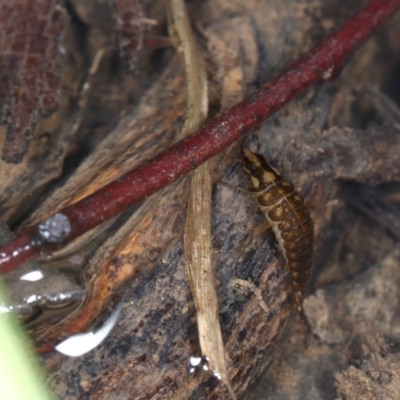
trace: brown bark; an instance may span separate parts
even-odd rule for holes
[[[228,372],[239,398],[250,398],[253,389],[271,363],[275,364],[257,398],[334,398],[340,395],[351,398],[366,380],[376,389],[375,367],[372,354],[388,348],[386,337],[395,332],[396,308],[398,301],[394,292],[398,282],[393,267],[396,253],[391,250],[393,239],[346,206],[337,190],[336,181],[342,179],[373,185],[398,181],[400,140],[396,121],[385,126],[377,106],[363,96],[361,90],[368,85],[380,86],[396,99],[395,74],[400,57],[398,17],[364,47],[337,81],[324,87],[316,87],[278,113],[246,140],[246,146],[261,153],[293,182],[311,208],[317,234],[314,280],[311,289],[315,295],[306,300],[305,308],[312,330],[308,350],[304,348],[302,325],[293,324],[290,331],[285,331],[293,308],[287,274],[279,264],[276,243],[270,232],[258,237],[251,233],[263,218],[253,198],[225,184],[246,186],[246,179],[237,161],[222,156],[215,180],[212,225],[216,277],[223,337],[230,360]],[[126,221],[106,239],[83,265],[90,290],[84,307],[70,320],[34,333],[55,391],[60,398],[222,399],[227,397],[225,389],[215,378],[203,372],[193,375],[188,374],[188,358],[199,352],[194,310],[182,257],[182,238],[188,188],[184,179],[149,199],[126,217]],[[319,41],[320,37],[355,9],[340,2],[282,1],[270,2],[214,1],[193,3],[190,12],[194,16],[207,57],[211,84],[211,99],[214,109],[223,109],[241,99]],[[36,207],[26,225],[42,220],[60,208],[74,202],[114,179],[176,140],[185,116],[185,84],[179,59],[171,49],[157,55],[161,61],[159,68],[153,67],[147,89],[142,91],[139,102],[99,144],[90,148],[91,153],[69,179]],[[52,351],[53,344],[72,333],[87,329],[94,323],[100,323],[121,300],[125,305],[116,327],[101,346],[81,358],[68,358]],[[377,307],[392,307],[380,323],[378,314],[362,315],[364,321],[358,322],[354,313],[361,295],[338,302],[356,285],[376,290]],[[389,368],[393,381],[379,381],[383,391],[396,392],[396,352],[384,359],[379,352],[376,357],[380,372]],[[14,220],[26,198],[15,197],[3,201],[8,220]],[[122,86],[123,78],[113,82],[121,100],[135,84]],[[111,105],[116,90],[104,94],[103,104]],[[7,183],[16,187],[24,182],[21,173]],[[355,359],[363,366],[355,366],[344,368],[348,359]],[[394,255],[368,271],[364,271],[390,253]],[[365,332],[369,323],[374,323],[374,335]],[[355,341],[358,348],[355,356],[348,345]],[[97,232],[89,232],[84,240],[91,241]],[[105,131],[94,129],[94,122],[91,129],[100,137]],[[283,346],[276,349],[284,331]],[[388,279],[392,290],[384,290]],[[105,68],[98,77],[111,72]],[[41,179],[31,185],[36,188]],[[343,281],[352,278],[352,284]]]

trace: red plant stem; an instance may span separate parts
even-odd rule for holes
[[[349,58],[375,31],[389,19],[400,6],[400,0],[371,0],[362,10],[350,17],[340,30],[331,34],[319,45],[249,97],[204,125],[201,129],[185,139],[178,142],[141,166],[82,200],[60,211],[64,215],[68,217],[71,228],[70,232],[60,243],[49,243],[38,237],[38,227],[35,226],[8,244],[0,248],[0,272],[7,273],[27,260],[42,254],[47,254],[135,204],[175,181],[227,147],[239,138],[260,124],[264,120],[314,83],[325,80],[330,80],[338,75]]]

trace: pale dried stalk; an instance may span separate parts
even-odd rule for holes
[[[182,54],[185,65],[185,69],[187,81],[188,103],[187,117],[182,132],[182,137],[187,136],[200,127],[204,122],[207,117],[208,111],[208,86],[204,62],[192,33],[191,27],[183,0],[170,0],[169,5],[170,27],[169,27],[171,38],[175,46]]]
[[[232,398],[236,398],[230,383],[228,376],[221,330],[218,315],[218,303],[211,257],[211,229],[212,159],[202,165],[192,174],[191,189],[188,206],[188,212],[185,230],[184,247],[188,277],[197,311],[199,338],[202,355],[207,358],[209,367],[222,381],[227,387]],[[183,53],[188,85],[188,107],[187,118],[181,135],[185,136],[198,129],[207,117],[208,107],[208,88],[204,63],[194,39],[183,0],[170,0],[171,32]]]

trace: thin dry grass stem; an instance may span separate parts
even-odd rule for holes
[[[105,56],[107,52],[107,48],[100,48],[96,53],[91,65],[87,78],[82,86],[81,91],[79,97],[79,103],[78,103],[80,110],[78,114],[77,118],[72,128],[73,132],[76,133],[81,126],[85,109],[87,108],[93,81]]]
[[[225,353],[218,313],[218,303],[211,254],[211,206],[212,184],[212,160],[209,160],[192,173],[191,187],[185,231],[184,246],[187,272],[197,311],[199,338],[202,355],[207,358],[209,367],[222,381],[227,387],[231,397],[236,399],[228,377]],[[207,117],[208,107],[208,86],[204,63],[192,33],[184,2],[180,0],[170,0],[171,33],[177,48],[182,52],[187,77],[188,105],[187,117],[182,133],[183,138],[200,127]]]

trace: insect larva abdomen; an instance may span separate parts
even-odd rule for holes
[[[267,212],[270,220],[275,221],[279,221],[286,220],[289,216],[293,214],[293,211],[299,208],[303,205],[303,200],[298,194],[294,193],[289,196],[283,198],[284,195],[279,199],[275,205],[271,206],[269,211]],[[259,198],[264,196],[261,193],[258,197]],[[259,200],[260,206],[262,200],[260,198]]]
[[[313,228],[313,225],[311,219],[308,219],[308,220],[304,222],[300,225],[295,227],[291,230],[289,230],[281,231],[281,235],[284,240],[289,242],[297,240],[302,238],[306,235],[310,234]]]
[[[310,217],[308,210],[305,207],[301,208],[303,209],[297,210],[296,215],[293,215],[289,217],[285,220],[280,222],[278,225],[279,230],[284,231],[286,231],[294,228],[297,224],[299,225],[307,221]]]
[[[312,235],[308,235],[301,240],[297,240],[292,242],[284,242],[283,247],[284,245],[285,250],[290,251],[295,251],[303,248],[306,246],[312,245],[313,243],[313,239]]]
[[[303,299],[311,274],[313,250],[313,224],[308,211],[304,205],[304,201],[301,195],[295,191],[293,184],[284,180],[281,174],[268,164],[262,156],[254,153],[247,149],[243,148],[244,161],[243,170],[250,176],[250,185],[249,190],[255,195],[261,210],[265,215],[273,230],[278,241],[279,246],[290,272],[292,287],[297,308],[301,313]]]
[[[281,199],[283,195],[288,194],[292,194],[294,190],[294,186],[290,183],[285,181],[282,181],[279,186],[272,186],[268,192],[263,194],[265,195],[260,199],[258,199],[260,207],[261,206],[270,206],[274,205],[277,201]]]

